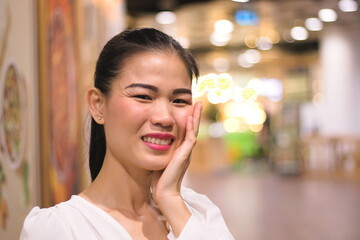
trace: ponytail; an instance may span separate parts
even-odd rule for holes
[[[100,171],[101,168],[103,164],[104,159],[106,150],[106,141],[105,137],[104,126],[99,124],[92,118],[91,121],[91,134],[90,138],[89,159],[89,165],[91,177],[91,180],[94,181]]]

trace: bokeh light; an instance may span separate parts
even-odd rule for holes
[[[305,28],[300,26],[295,26],[297,27],[293,27],[290,32],[292,38],[299,41],[306,40],[308,37],[308,32]]]
[[[308,30],[311,31],[321,31],[323,29],[323,25],[322,21],[321,21],[317,18],[307,18],[305,21],[305,25]]]
[[[332,9],[321,9],[318,14],[320,20],[324,22],[333,22],[337,20],[337,13]]]
[[[214,32],[210,35],[209,39],[212,45],[213,44],[215,46],[223,46],[227,45],[227,43],[231,40],[232,36],[230,33],[224,33]]]
[[[170,24],[175,23],[176,19],[176,14],[174,12],[170,11],[164,11],[160,12],[155,15],[155,19],[158,23],[163,24]]]
[[[217,122],[210,124],[208,130],[209,135],[214,138],[218,138],[223,137],[226,132],[222,123],[220,122]]]
[[[232,22],[228,20],[224,19],[220,20],[219,20],[214,23],[214,28],[215,32],[224,34],[228,34],[233,32],[234,28],[234,26]]]
[[[256,48],[257,46],[257,42],[258,40],[256,36],[251,34],[249,35],[247,35],[244,40],[245,41],[245,45],[250,48]]]
[[[240,130],[240,125],[241,123],[239,119],[237,118],[229,118],[225,119],[223,124],[224,126],[224,130],[225,128],[226,132],[232,133],[236,132]]]
[[[357,11],[358,7],[358,3],[354,0],[341,0],[338,2],[338,6],[341,11],[346,12],[353,12]]]
[[[258,40],[257,46],[258,44],[258,49],[263,50],[268,50],[272,49],[273,45],[271,41],[268,37],[260,37]]]

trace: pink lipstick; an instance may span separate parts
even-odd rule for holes
[[[174,136],[170,134],[158,133],[150,133],[152,134],[148,134],[142,137],[143,142],[149,147],[155,150],[160,151],[165,151],[169,149],[175,137]]]

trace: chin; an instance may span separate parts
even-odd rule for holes
[[[167,166],[169,162],[170,161],[161,161],[159,160],[155,162],[151,162],[147,164],[146,168],[151,171],[160,171],[164,170]]]
[[[169,154],[163,155],[153,155],[153,154],[145,156],[143,158],[142,166],[146,169],[150,170],[151,171],[160,171],[165,169],[168,165],[170,161],[173,156],[173,153],[171,152],[167,153]]]
[[[154,171],[161,171],[165,169],[167,167],[168,163],[164,164],[160,164],[155,166],[156,165],[149,166],[149,170]]]

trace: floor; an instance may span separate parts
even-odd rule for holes
[[[185,185],[192,187],[197,191],[205,194],[220,207],[229,228],[236,240],[360,240],[360,180],[336,177],[295,176],[284,176],[266,171],[246,173],[235,170],[228,170],[215,174],[201,174],[189,173],[186,177]]]

